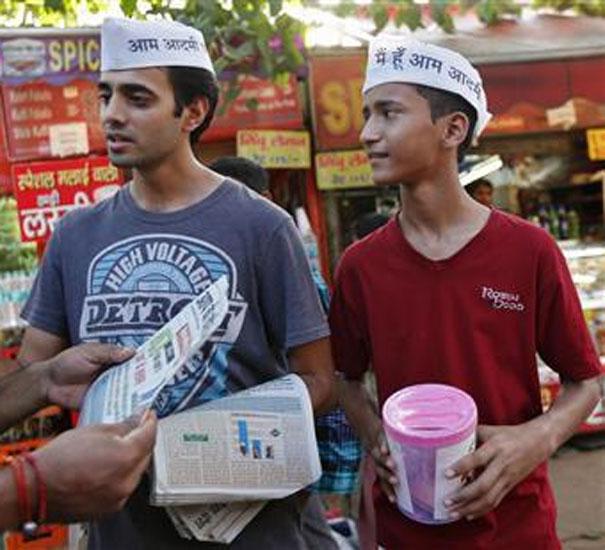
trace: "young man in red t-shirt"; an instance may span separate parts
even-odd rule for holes
[[[547,474],[546,460],[598,403],[600,365],[586,328],[577,294],[560,250],[546,232],[519,219],[481,205],[470,198],[458,182],[457,159],[490,119],[479,73],[461,56],[452,51],[400,37],[376,38],[371,42],[364,94],[365,125],[361,137],[368,153],[376,185],[400,184],[402,208],[394,220],[345,251],[337,272],[331,317],[333,351],[338,369],[344,373],[340,396],[351,421],[374,458],[382,490],[374,490],[378,544],[389,549],[560,549],[555,527],[556,509]],[[360,380],[370,365],[376,374],[380,406],[396,390],[417,383],[445,383],[463,389],[473,397],[479,410],[478,449],[449,468],[448,476],[473,479],[444,501],[454,523],[428,526],[408,519],[395,506],[395,470],[386,446],[379,413],[372,408]],[[547,414],[542,415],[536,353],[560,374],[566,389]]]

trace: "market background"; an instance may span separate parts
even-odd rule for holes
[[[597,349],[605,361],[605,84],[605,2],[595,2],[589,17],[578,2],[535,1],[469,2],[430,1],[302,2],[126,2],[96,0],[87,2],[6,2],[0,9],[0,240],[0,358],[15,357],[24,328],[18,314],[29,292],[38,262],[56,221],[69,210],[102,200],[121,186],[128,177],[108,162],[98,118],[96,85],[100,56],[99,24],[104,15],[183,16],[206,32],[209,22],[223,21],[225,26],[206,35],[220,70],[222,97],[218,116],[195,150],[203,162],[234,154],[250,158],[269,169],[271,190],[276,202],[292,213],[303,206],[310,223],[304,235],[309,255],[329,283],[341,252],[352,242],[355,219],[367,212],[393,213],[398,207],[397,188],[374,188],[368,163],[359,141],[365,40],[380,28],[392,32],[414,32],[419,38],[460,51],[480,68],[493,119],[460,170],[463,183],[486,177],[495,187],[495,205],[540,225],[558,240],[569,263]],[[550,462],[559,508],[559,532],[566,549],[605,548],[605,410],[602,402],[572,440]],[[0,436],[0,458],[37,447],[71,424],[71,416],[53,406]],[[17,534],[5,534],[0,548],[63,548],[69,545],[68,529],[57,526],[48,540],[25,544]],[[560,388],[557,376],[545,365],[539,364],[544,410],[548,409]],[[326,498],[331,518],[348,513],[355,498]],[[200,7],[219,6],[211,15]],[[574,4],[581,9],[559,11]]]

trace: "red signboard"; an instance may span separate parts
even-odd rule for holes
[[[334,150],[354,148],[359,148],[360,144],[359,137],[363,124],[362,109],[363,104],[361,91],[364,77],[365,65],[365,56],[362,52],[343,56],[318,56],[310,59],[310,79],[313,122],[317,148],[321,150]]]
[[[0,74],[3,84],[18,84],[31,81],[35,79],[41,79],[55,84],[62,83],[72,76],[98,73],[100,66],[100,38],[98,30],[70,32],[66,31],[59,33],[45,29],[28,29],[21,35],[12,34],[0,37]]]
[[[17,201],[22,241],[46,241],[51,235],[57,220],[69,210],[98,202],[115,192],[123,180],[121,172],[104,157],[89,157],[58,161],[18,164],[13,165],[12,170],[14,195]]]
[[[7,155],[7,147],[5,129],[3,121],[2,99],[0,93],[0,194],[7,193],[11,191],[10,166]]]
[[[251,76],[244,76],[240,77],[241,92],[224,113],[216,116],[211,126],[202,136],[202,142],[217,141],[234,138],[238,130],[247,129],[295,129],[303,127],[302,109],[298,93],[296,78],[292,74],[286,85],[281,86],[270,81],[264,80]],[[221,81],[221,91],[223,96],[228,87],[227,83]],[[256,107],[251,106],[250,101],[255,101]],[[219,101],[218,113],[221,106]]]
[[[86,123],[88,138],[88,150],[94,152],[103,152],[106,148],[100,123],[96,84],[89,79],[78,79],[62,85],[55,85],[42,81],[18,85],[6,85],[2,87],[9,158],[14,161],[51,157],[51,142],[49,136],[49,130],[52,126],[70,123]]]

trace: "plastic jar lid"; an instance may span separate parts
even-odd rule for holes
[[[452,386],[440,384],[419,384],[400,390],[389,397],[383,407],[383,422],[389,436],[400,443],[426,447],[436,447],[450,445],[465,439],[471,433],[475,431],[477,423],[477,410],[474,400],[465,392]]]

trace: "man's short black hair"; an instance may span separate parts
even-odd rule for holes
[[[481,187],[487,187],[491,190],[493,190],[493,184],[489,181],[485,179],[481,178],[474,181],[465,186],[465,189],[469,195],[473,196],[476,190],[477,190]]]
[[[233,156],[227,156],[219,159],[210,164],[209,168],[224,176],[237,180],[258,193],[263,194],[269,190],[269,177],[267,171],[259,164],[246,158]]]
[[[417,91],[429,104],[431,116],[433,122],[446,115],[456,112],[461,112],[465,114],[469,120],[469,127],[467,135],[464,141],[458,148],[458,162],[462,161],[467,150],[471,144],[477,120],[477,114],[475,108],[467,101],[459,95],[443,90],[421,85],[414,85]]]
[[[388,215],[376,212],[370,212],[361,215],[355,222],[353,228],[354,235],[357,239],[361,239],[387,223],[390,219]]]
[[[202,123],[190,133],[190,142],[192,145],[196,143],[203,132],[208,128],[212,121],[217,104],[219,95],[219,86],[216,78],[210,71],[201,68],[189,67],[171,66],[167,68],[168,79],[172,86],[175,100],[175,116],[180,116],[184,108],[189,105],[196,99],[200,97],[206,97],[208,101],[208,112]]]

